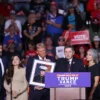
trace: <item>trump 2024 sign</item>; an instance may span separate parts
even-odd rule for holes
[[[71,39],[71,43],[72,45],[83,44],[89,44],[90,36],[89,35],[89,31],[87,30],[83,30],[85,31],[80,31],[72,32],[70,33]]]
[[[73,87],[71,88],[76,87],[90,87],[91,85],[91,76],[89,72],[77,73],[76,72],[70,73],[60,73],[56,72],[58,73],[46,73],[45,78],[45,87],[48,88],[69,88]]]

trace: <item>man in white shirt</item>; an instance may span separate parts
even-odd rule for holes
[[[15,13],[15,11],[13,9],[10,13],[10,18],[5,22],[4,31],[6,37],[9,33],[9,27],[11,24],[15,26],[16,34],[19,34],[20,38],[22,38],[22,29],[21,22],[18,20],[16,20]]]
[[[38,43],[36,46],[36,51],[38,55],[35,57],[30,57],[28,60],[27,66],[26,69],[26,78],[28,82],[29,82],[29,81],[31,74],[33,63],[35,59],[42,60],[54,62],[56,60],[54,58],[46,55],[46,46],[42,43]],[[29,100],[50,100],[50,90],[49,89],[38,86],[33,86],[29,85],[30,89],[29,98]],[[38,75],[40,72],[40,68],[36,68],[39,70],[36,70],[36,74],[34,75]]]

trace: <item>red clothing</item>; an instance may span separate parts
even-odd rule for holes
[[[25,56],[28,57],[32,57],[37,55],[36,51],[35,50],[29,51],[31,50],[27,50],[25,53]]]
[[[80,57],[78,54],[74,54],[74,58],[75,57],[79,59],[83,60],[84,65],[87,66],[88,65],[88,61],[87,61],[85,56],[83,59],[81,58]]]
[[[92,19],[97,18],[98,21],[100,21],[100,10],[96,10],[92,12],[91,13]]]
[[[64,40],[69,41],[71,38],[71,34],[70,36],[71,31],[69,30],[64,30],[62,36],[66,39]]]
[[[95,10],[96,3],[100,2],[100,0],[89,0],[87,4],[87,11],[89,11],[90,12]]]
[[[87,11],[91,12],[92,11],[95,9],[94,6],[94,0],[89,0],[87,4]]]
[[[0,3],[0,16],[9,17],[11,9],[12,10],[14,10],[14,6],[11,4]]]

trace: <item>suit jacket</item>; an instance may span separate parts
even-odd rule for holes
[[[28,60],[27,66],[26,69],[26,78],[29,83],[29,81],[32,69],[32,65],[33,65],[35,59],[39,60],[39,57],[37,56],[33,57],[30,57]],[[47,56],[46,55],[46,59],[49,59],[53,62],[55,62],[55,59],[53,57]],[[30,86],[30,91],[31,93],[34,89],[34,86]]]
[[[4,71],[6,71],[7,67],[8,69],[9,63],[8,58],[6,56],[2,56],[1,58],[4,66]]]
[[[3,90],[5,90],[3,88],[4,76],[2,76],[2,72],[1,65],[0,63],[0,98],[1,98],[1,95],[3,95]],[[1,57],[4,67],[4,73],[5,73],[8,66],[9,65],[7,57],[3,56]],[[1,93],[2,93],[2,94],[1,94]],[[0,99],[0,100],[1,100],[1,99]]]
[[[33,81],[41,83],[44,83],[45,81],[45,77],[43,76],[42,78],[40,75],[36,75],[38,76],[35,76]]]
[[[5,74],[7,67],[8,69],[9,62],[8,64],[8,59],[4,56],[1,57],[2,61],[2,62],[4,66],[4,72]],[[2,76],[2,83],[0,78],[0,84],[3,84],[4,79],[3,78],[5,77]],[[1,63],[0,65],[0,75],[3,75],[2,74]],[[0,77],[1,79],[1,76]]]
[[[82,60],[74,58],[73,57],[71,64],[71,72],[84,72],[85,70],[84,65],[82,61]],[[56,63],[55,72],[68,72],[68,62],[66,58],[61,58],[59,59],[58,59]]]
[[[0,91],[1,93],[2,82],[3,84],[2,72],[1,67],[0,70]]]

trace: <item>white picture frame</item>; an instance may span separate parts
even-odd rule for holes
[[[46,71],[47,72],[51,72],[52,73],[53,72],[55,67],[55,63],[53,62],[49,62],[41,60],[37,60],[35,59],[33,64],[30,78],[29,84],[35,86],[45,87],[45,81],[44,83],[40,82],[37,82],[34,80],[36,76],[40,75],[41,74],[36,75],[36,71],[38,67],[39,69],[39,66],[42,66],[40,65],[45,66],[46,66],[47,68]],[[48,68],[47,65],[48,66],[49,66]],[[40,70],[41,72],[41,69]],[[44,76],[45,76],[45,75],[44,74]]]

